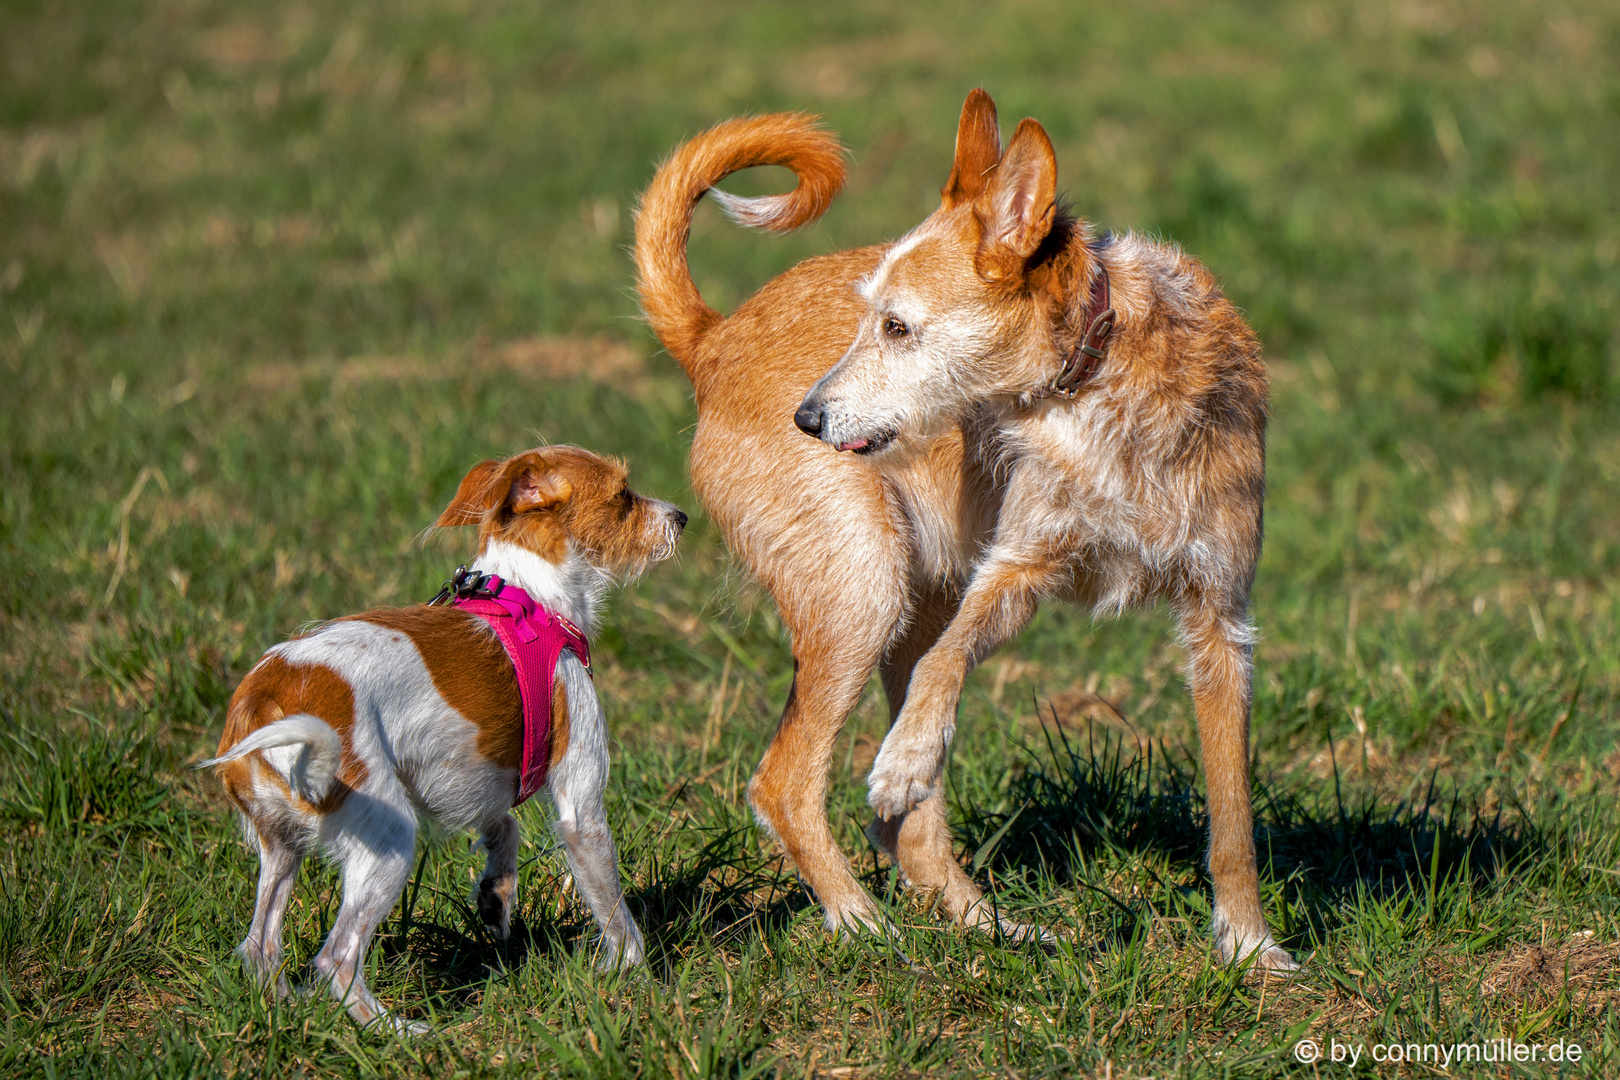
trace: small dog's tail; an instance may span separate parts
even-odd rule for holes
[[[641,200],[636,213],[635,248],[639,295],[644,314],[661,341],[692,377],[696,345],[723,317],[705,304],[691,277],[686,258],[692,213],[698,200],[726,175],[751,167],[770,165],[787,167],[798,175],[798,186],[786,194],[748,198],[712,191],[724,211],[740,224],[784,233],[812,222],[823,214],[847,179],[842,146],[811,117],[793,112],[729,120],[683,144],[661,165]]]
[[[299,798],[311,804],[321,802],[330,791],[340,766],[343,748],[341,737],[333,728],[317,717],[309,714],[293,714],[252,732],[219,756],[199,763],[196,768],[216,766],[237,760],[257,751],[288,746],[302,746],[302,750],[294,760],[286,777],[290,789]]]

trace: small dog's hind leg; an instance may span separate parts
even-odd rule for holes
[[[251,974],[262,987],[274,986],[277,997],[287,997],[290,992],[282,965],[282,928],[286,908],[303,856],[296,846],[279,837],[268,827],[255,827],[259,842],[261,863],[254,915],[248,934],[237,950]]]
[[[513,815],[504,814],[496,824],[484,831],[482,841],[487,853],[486,865],[478,883],[474,900],[483,924],[504,940],[510,933],[510,921],[515,901],[517,885],[517,857],[521,831]]]
[[[395,819],[380,829],[375,822],[363,838],[344,836],[334,852],[342,865],[343,897],[337,918],[313,966],[329,983],[332,992],[358,1024],[390,1026],[400,1034],[422,1034],[429,1030],[428,1025],[394,1019],[369,990],[365,980],[365,955],[376,929],[398,901],[409,876],[416,832],[414,817],[389,807],[373,813],[389,814]]]
[[[610,763],[604,719],[592,684],[582,665],[569,652],[558,665],[558,683],[565,692],[554,699],[554,724],[558,705],[567,709],[568,747],[551,768],[550,788],[559,816],[555,829],[565,845],[575,887],[603,931],[605,947],[602,963],[605,968],[641,964],[645,950],[644,939],[624,900],[614,840],[606,818],[605,793]]]
[[[1194,703],[1207,782],[1210,831],[1208,863],[1215,894],[1213,932],[1223,960],[1253,958],[1257,967],[1279,971],[1297,970],[1298,964],[1272,939],[1260,902],[1248,765],[1252,667],[1252,633],[1242,612],[1213,610],[1194,597],[1177,604],[1182,633],[1189,649],[1188,680]]]

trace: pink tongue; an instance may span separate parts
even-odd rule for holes
[[[864,438],[842,443],[838,446],[838,450],[842,451],[849,450],[856,450],[864,448],[868,445],[868,440]]]

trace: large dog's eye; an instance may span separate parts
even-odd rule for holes
[[[883,324],[883,331],[886,336],[892,339],[900,339],[909,335],[911,329],[902,321],[893,317],[888,317]]]

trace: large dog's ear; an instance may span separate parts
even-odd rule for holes
[[[990,173],[995,169],[1001,153],[996,110],[993,100],[984,90],[975,87],[966,98],[961,112],[955,146],[955,155],[951,174],[941,191],[943,210],[970,203],[983,191]]]
[[[436,522],[436,527],[452,527],[479,523],[495,501],[497,482],[503,470],[504,462],[491,459],[480,462],[474,466],[462,480],[454,497]]]
[[[1030,118],[1021,121],[1002,159],[975,204],[983,231],[976,263],[980,276],[988,281],[1012,281],[1022,278],[1025,264],[1041,245],[1054,224],[1056,205],[1056,161],[1051,142],[1041,125]]]

